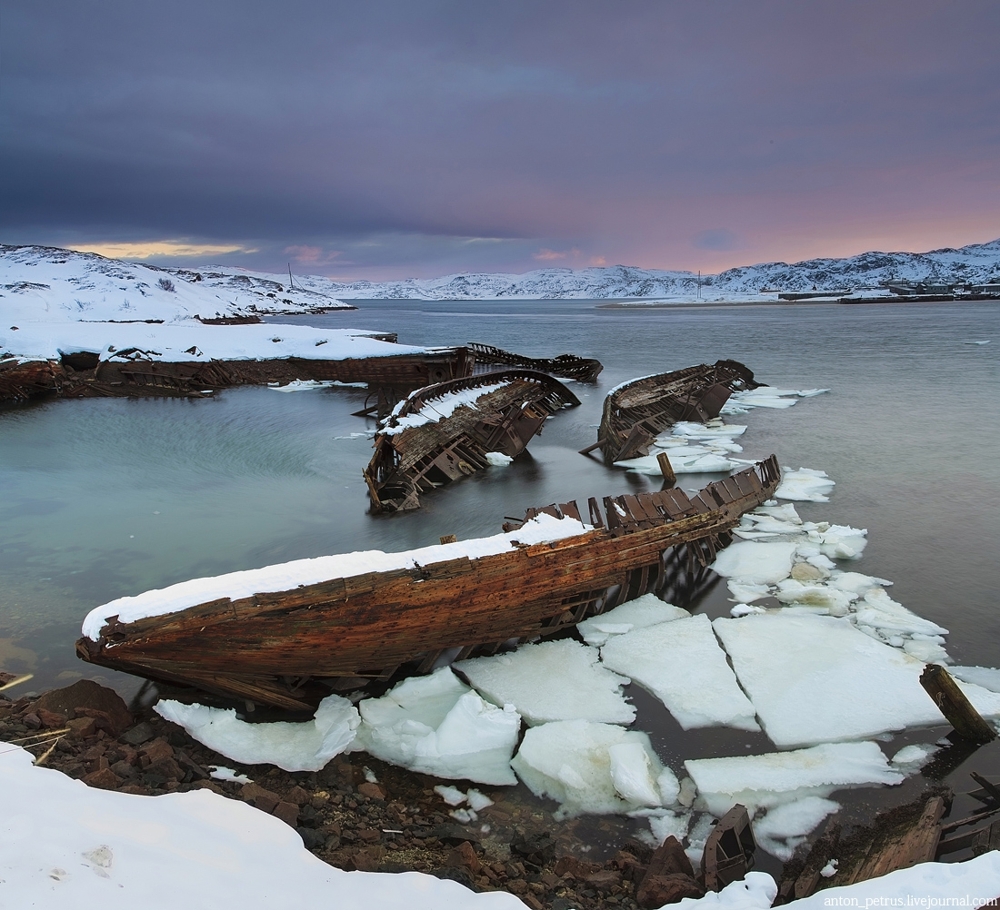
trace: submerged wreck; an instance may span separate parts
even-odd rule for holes
[[[470,342],[465,346],[476,355],[477,364],[503,364],[537,370],[561,377],[589,383],[595,382],[604,367],[598,359],[585,358],[572,354],[562,354],[552,358],[532,358],[482,343]]]
[[[576,502],[529,511],[523,521],[506,525],[503,535],[391,554],[375,551],[326,557],[187,582],[109,603],[89,613],[76,647],[81,659],[130,673],[294,710],[309,709],[333,689],[344,690],[387,679],[403,667],[427,672],[443,654],[494,653],[510,640],[547,637],[628,600],[656,590],[668,574],[670,558],[704,566],[712,562],[718,549],[728,544],[741,515],[772,497],[781,476],[775,456],[689,496],[677,489],[605,498],[603,511],[594,498],[589,501],[589,523],[583,522]]]
[[[523,451],[532,437],[540,433],[546,419],[562,408],[581,404],[575,395],[559,382],[542,372],[522,369],[488,373],[469,379],[452,380],[418,389],[397,405],[381,425],[375,439],[373,457],[364,472],[373,512],[418,509],[420,494],[487,467],[489,452],[513,458]]]
[[[596,443],[581,451],[583,455],[600,448],[607,464],[647,454],[649,447],[657,435],[676,422],[685,420],[704,421],[718,416],[723,406],[733,392],[756,388],[760,386],[749,369],[738,361],[720,360],[711,365],[704,364],[666,373],[652,375],[627,382],[613,389],[606,397]]]

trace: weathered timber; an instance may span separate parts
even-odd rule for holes
[[[704,421],[717,416],[732,392],[759,387],[751,371],[741,363],[729,360],[721,360],[712,365],[705,364],[637,379],[614,388],[606,397],[596,443],[583,450],[583,455],[599,447],[607,464],[646,454],[656,436],[677,421],[690,420]]]
[[[771,497],[781,477],[776,458],[772,456],[736,476],[711,484],[691,499],[679,490],[637,494],[631,510],[623,497],[608,498],[609,510],[597,525],[550,542],[522,546],[470,560],[462,543],[409,552],[404,568],[339,577],[286,590],[198,604],[165,615],[124,622],[113,616],[105,622],[97,639],[80,638],[76,651],[82,659],[139,675],[293,709],[306,709],[333,686],[386,678],[402,666],[427,666],[444,649],[496,647],[508,640],[552,636],[587,617],[658,588],[685,561],[703,567],[728,540],[741,515]],[[516,542],[516,531],[540,511],[560,517],[581,514],[575,502],[527,512],[524,520],[504,526]],[[731,496],[713,496],[722,486]]]
[[[598,359],[585,358],[572,354],[562,354],[552,358],[532,358],[492,346],[476,342],[470,342],[465,346],[475,354],[477,365],[501,364],[531,369],[583,382],[595,382],[604,367]]]
[[[364,383],[388,400],[397,401],[414,389],[430,384],[471,375],[475,358],[466,348],[437,348],[426,352],[364,358],[321,360],[298,358],[196,362],[175,362],[152,360],[138,352],[104,361],[82,361],[69,354],[60,361],[0,362],[0,400],[20,400],[46,394],[69,398],[102,397],[200,397],[205,391],[255,384],[284,383],[296,380],[338,381],[348,383]]]
[[[428,386],[411,393],[380,426],[374,442],[374,454],[364,473],[373,512],[418,509],[420,494],[487,467],[487,453],[498,452],[511,458],[523,452],[532,436],[540,433],[546,419],[563,407],[580,405],[576,396],[554,378],[537,371],[520,369],[500,371]]]
[[[973,742],[982,743],[989,742],[996,738],[996,731],[980,715],[944,667],[936,664],[928,664],[920,676],[920,683],[948,721],[959,735]]]

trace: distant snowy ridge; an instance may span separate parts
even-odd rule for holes
[[[336,283],[320,278],[303,278],[302,285],[347,299],[493,299],[498,298],[553,299],[696,298],[699,291],[699,277],[692,272],[649,270],[618,265],[578,270],[562,268],[541,269],[522,274],[462,274],[427,280],[411,279],[377,283],[370,282]],[[870,252],[844,259],[815,259],[793,264],[767,263],[730,269],[715,276],[701,276],[701,298],[706,301],[717,299],[745,299],[769,291],[839,290],[878,285],[882,280],[1000,282],[1000,239],[988,243],[922,253],[892,253]]]
[[[280,276],[211,269],[201,271],[157,268],[153,266],[110,259],[99,255],[41,246],[12,246],[0,244],[0,310],[7,325],[28,322],[184,321],[199,316],[206,318],[251,316],[264,313],[302,313],[349,306],[329,294],[330,288],[318,289],[291,286]]]
[[[700,278],[692,272],[651,270],[618,265],[583,269],[549,268],[518,274],[469,273],[430,279],[342,283],[318,276],[295,276],[291,283],[282,276],[219,266],[196,269],[163,268],[108,259],[99,255],[38,246],[0,246],[0,309],[5,319],[115,321],[153,319],[173,321],[199,315],[204,317],[302,313],[346,306],[343,299],[633,299],[689,302],[775,300],[775,292],[831,291],[877,286],[884,281],[988,283],[1000,281],[1000,239],[988,243],[921,253],[865,253],[845,259],[816,259],[792,264],[766,263],[736,268]]]

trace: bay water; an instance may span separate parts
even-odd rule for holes
[[[727,306],[605,308],[602,301],[357,301],[358,310],[267,320],[396,332],[402,343],[439,346],[478,341],[539,358],[571,353],[600,359],[605,367],[596,385],[571,383],[583,405],[557,413],[520,458],[424,496],[418,512],[385,516],[370,515],[362,472],[370,457],[374,420],[350,416],[368,399],[366,390],[345,387],[283,394],[268,388],[233,389],[203,400],[91,400],[38,402],[0,408],[0,669],[36,674],[28,689],[64,685],[82,675],[106,682],[131,697],[141,682],[78,662],[73,647],[85,612],[108,600],[185,580],[294,559],[362,549],[403,550],[434,543],[446,533],[463,539],[497,533],[505,516],[520,517],[529,506],[660,487],[655,479],[609,468],[577,451],[594,442],[606,391],[627,379],[724,358],[741,360],[766,384],[789,389],[830,388],[783,411],[757,409],[726,421],[747,424],[744,458],[776,453],[782,466],[821,469],[837,482],[829,503],[796,504],[802,518],[868,528],[870,545],[852,569],[894,581],[889,594],[913,611],[951,630],[946,647],[957,665],[1000,666],[1000,617],[996,569],[1000,543],[1000,307],[995,304]],[[663,708],[632,686],[630,692],[659,752],[677,771],[681,759],[769,749],[767,738],[722,730],[683,735]],[[696,608],[714,617],[729,611],[728,593],[722,584]],[[979,751],[973,768],[1000,773],[997,748]],[[893,746],[928,741],[928,730],[896,737]],[[682,486],[696,489],[718,475],[683,475]]]

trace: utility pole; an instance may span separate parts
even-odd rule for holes
[[[292,277],[292,273],[290,267],[290,263],[288,263],[289,283],[291,288],[295,288],[294,282]]]

